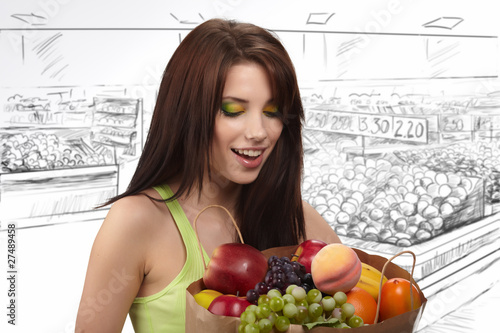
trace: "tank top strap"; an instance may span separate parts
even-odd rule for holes
[[[198,243],[195,231],[192,226],[181,206],[177,200],[170,201],[167,201],[166,204],[176,224],[185,245],[187,254],[186,263],[187,264],[192,260],[199,258],[200,252]],[[154,188],[164,200],[171,198],[174,194],[170,187],[166,184],[154,187]],[[210,258],[207,254],[202,245],[202,251],[207,264]]]

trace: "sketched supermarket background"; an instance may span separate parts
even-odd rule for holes
[[[420,325],[421,332],[461,332],[477,327],[478,296],[498,289],[498,251],[500,208],[500,102],[498,24],[493,14],[493,1],[468,2],[462,1],[364,1],[362,8],[347,1],[293,1],[285,7],[280,1],[190,1],[189,5],[150,1],[143,2],[42,0],[19,3],[0,1],[0,58],[1,150],[0,198],[2,242],[8,222],[15,222],[20,234],[41,232],[60,226],[99,225],[108,209],[93,210],[94,206],[125,189],[139,157],[149,124],[162,71],[179,42],[196,25],[212,17],[227,17],[258,24],[273,30],[285,44],[296,67],[306,114],[304,137],[306,155],[303,185],[304,199],[311,203],[339,234],[345,244],[387,257],[408,248],[417,254],[416,279],[429,301]],[[83,277],[77,277],[71,304],[77,304]],[[57,327],[57,331],[69,330],[73,318],[68,314]],[[395,261],[408,268],[410,256]],[[30,251],[40,251],[44,245],[34,242]]]

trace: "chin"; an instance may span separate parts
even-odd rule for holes
[[[245,185],[253,183],[257,178],[258,177],[258,173],[254,173],[256,174],[246,175],[236,175],[228,179],[234,183],[242,185]]]
[[[253,183],[257,178],[258,177],[247,177],[243,178],[235,179],[234,182],[241,185],[245,185]]]

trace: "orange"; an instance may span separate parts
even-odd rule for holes
[[[365,290],[358,287],[355,287],[346,293],[347,297],[347,303],[351,303],[355,309],[355,315],[356,315],[362,318],[365,324],[373,324],[376,316],[377,304],[372,295]]]

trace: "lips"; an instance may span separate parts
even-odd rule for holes
[[[233,152],[242,157],[250,159],[254,159],[258,157],[262,154],[263,150],[247,149],[232,149]]]
[[[262,163],[263,159],[263,155],[264,149],[231,149],[235,156],[238,162],[242,165],[247,168],[256,168]]]

